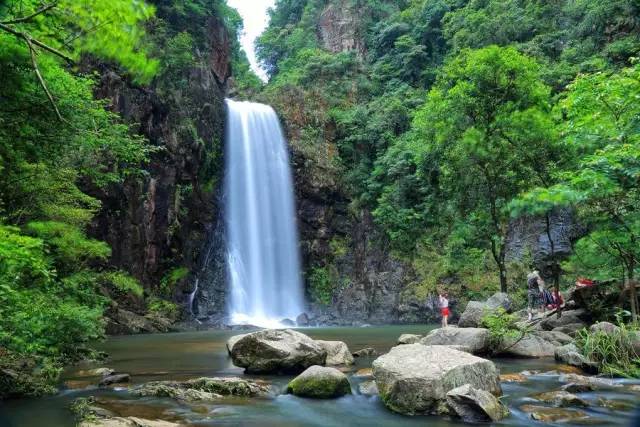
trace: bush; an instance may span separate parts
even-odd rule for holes
[[[492,353],[499,353],[506,350],[505,343],[509,342],[513,345],[520,340],[527,334],[527,330],[517,325],[518,319],[516,315],[507,313],[502,307],[498,309],[491,311],[485,313],[481,320],[481,326],[489,330],[489,345]]]
[[[599,371],[605,375],[636,378],[640,378],[640,357],[634,349],[633,340],[633,335],[637,332],[628,328],[623,322],[619,321],[618,324],[619,329],[613,332],[606,333],[601,331],[593,333],[585,329],[578,332],[575,342],[577,346],[585,357],[599,364]]]

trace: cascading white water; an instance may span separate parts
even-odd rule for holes
[[[294,318],[303,311],[303,302],[298,239],[294,208],[293,183],[286,142],[277,115],[271,107],[261,104],[227,100],[228,117],[227,122],[225,194],[225,218],[227,230],[227,262],[231,292],[229,310],[232,323],[248,323],[264,327],[278,326],[283,318]]]

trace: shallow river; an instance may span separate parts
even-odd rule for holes
[[[407,417],[390,413],[383,405],[378,397],[368,397],[357,393],[358,378],[350,378],[355,394],[338,399],[322,401],[298,398],[290,395],[280,395],[271,399],[225,399],[215,404],[180,404],[170,399],[146,398],[132,398],[124,388],[100,389],[86,383],[87,379],[78,375],[80,370],[98,366],[107,366],[117,371],[131,374],[133,384],[154,380],[184,379],[202,376],[242,376],[242,370],[233,366],[227,355],[225,343],[229,337],[243,332],[221,331],[114,337],[99,346],[111,355],[106,363],[94,366],[79,366],[68,369],[63,379],[70,388],[53,397],[0,403],[0,427],[73,427],[75,422],[67,407],[74,398],[86,396],[96,396],[118,415],[179,421],[195,426],[251,426],[274,427],[313,426],[323,427],[340,426],[454,426],[463,424],[436,417]],[[528,381],[523,383],[503,383],[504,401],[511,409],[511,416],[499,424],[504,426],[531,425],[537,424],[519,409],[522,405],[535,403],[530,396],[543,391],[557,390],[561,384],[557,375],[547,374],[558,367],[553,360],[501,360],[496,360],[502,374],[536,370],[542,374],[530,376]],[[425,334],[429,328],[422,326],[387,326],[360,328],[314,328],[301,330],[313,338],[345,341],[352,351],[371,346],[382,354],[393,346],[401,333]],[[581,424],[598,425],[630,425],[633,405],[640,402],[640,393],[632,393],[620,386],[619,391],[580,394],[593,405],[583,410],[590,417]],[[255,376],[275,385],[278,390],[283,390],[291,377]],[[616,409],[608,409],[602,405],[601,398],[616,402]],[[372,359],[357,360],[357,368],[369,367]]]

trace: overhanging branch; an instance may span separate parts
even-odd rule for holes
[[[23,23],[28,21],[39,15],[44,13],[53,8],[57,6],[57,2],[54,2],[39,9],[30,15],[24,17],[13,19],[14,20],[4,21],[0,22],[2,24],[14,24]]]
[[[43,43],[36,39],[31,38],[29,35],[19,31],[4,23],[0,23],[0,29],[17,37],[25,40],[29,40],[30,43],[39,47],[63,59],[72,65],[75,61],[71,57],[58,50]]]
[[[33,67],[36,75],[51,105],[54,110],[59,121],[64,121],[64,120],[51,93],[50,92],[41,74],[38,66],[36,57],[36,53],[31,40],[27,37],[24,38],[29,48]]]

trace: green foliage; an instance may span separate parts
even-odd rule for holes
[[[136,75],[141,82],[148,82],[154,75],[158,65],[157,61],[148,59],[148,46],[144,41],[144,22],[153,16],[154,8],[141,1],[132,2],[125,0],[99,0],[88,3],[82,0],[62,0],[55,3],[53,8],[47,12],[39,14],[31,19],[10,25],[16,30],[24,32],[57,50],[68,51],[77,59],[84,53],[90,53],[106,59],[117,61]],[[0,6],[0,15],[4,20],[9,21],[31,15],[42,7],[42,3],[35,0],[24,0],[19,2],[11,2],[7,5]]]
[[[105,281],[113,287],[118,291],[124,294],[130,294],[138,297],[142,297],[144,293],[142,285],[133,277],[128,274],[121,271],[116,271],[107,273],[102,276],[103,280]]]
[[[189,274],[189,270],[185,267],[176,267],[168,272],[161,280],[160,287],[161,290],[166,293],[170,293],[173,289],[177,283],[186,278]]]
[[[486,312],[481,319],[481,326],[489,330],[489,346],[492,352],[496,354],[506,350],[508,346],[521,339],[529,332],[516,324],[519,320],[517,315],[507,313],[502,307],[496,310]]]
[[[173,321],[177,320],[180,313],[179,307],[173,302],[158,298],[154,297],[149,300],[147,305],[148,309],[148,314],[152,316],[169,319]]]
[[[609,333],[601,331],[592,333],[585,329],[578,331],[575,342],[583,355],[588,359],[598,363],[600,372],[607,375],[635,378],[640,377],[640,356],[634,351],[634,335],[639,332],[630,329],[622,322],[618,323],[619,330]]]
[[[336,280],[335,279],[327,267],[314,267],[309,271],[307,278],[309,285],[309,292],[314,302],[328,307],[333,301],[333,294]]]

